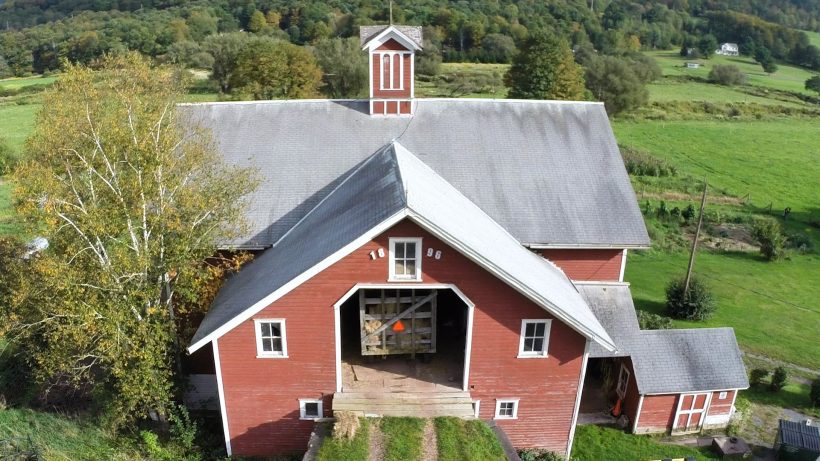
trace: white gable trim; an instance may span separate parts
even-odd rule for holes
[[[617,351],[617,346],[613,343],[591,331],[587,326],[574,319],[560,308],[531,289],[481,255],[477,253],[454,238],[417,213],[411,210],[409,216],[415,222],[441,240],[454,248],[462,254],[492,274],[535,303],[584,336],[598,343],[610,352]],[[573,283],[568,279],[568,283]]]
[[[192,345],[187,348],[189,354],[194,352],[213,340],[222,336],[280,298],[322,271],[329,267],[388,229],[406,217],[408,213],[408,209],[403,209],[337,251],[270,294],[252,305],[244,311]]]
[[[412,51],[421,50],[421,47],[398,29],[393,26],[390,26],[375,37],[370,39],[362,48],[362,50],[368,49],[372,51],[376,49],[385,43],[390,39],[394,39],[408,49]]]
[[[489,272],[584,336],[600,344],[609,351],[616,351],[617,345],[591,331],[586,325],[573,318],[562,309],[499,268],[491,261],[476,252],[442,230],[434,224],[409,208],[405,208],[320,262],[256,303],[197,342],[188,347],[188,353],[193,353],[209,342],[222,336],[289,292],[371,240],[381,234],[406,217],[410,218],[423,228]]]
[[[217,340],[215,338],[212,343],[212,348],[214,360],[220,408],[220,414],[222,422],[225,442],[226,453],[230,457],[232,453],[231,442],[229,431],[229,424],[227,416],[226,402],[224,394],[224,387],[222,377],[221,364]]]

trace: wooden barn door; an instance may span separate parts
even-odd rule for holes
[[[687,432],[698,431],[702,426],[708,404],[709,394],[704,393],[698,394],[682,394],[679,399],[678,408],[675,421],[674,430],[680,432]]]
[[[360,307],[361,351],[362,356],[399,354],[436,353],[437,290],[413,289],[366,289],[360,291]]]

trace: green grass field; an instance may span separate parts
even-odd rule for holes
[[[803,32],[807,35],[811,44],[815,46],[820,47],[820,32],[808,31],[801,31]]]
[[[20,449],[27,451],[33,448],[39,452],[41,457],[31,459],[92,461],[103,460],[142,460],[143,458],[133,446],[123,444],[130,439],[119,438],[96,425],[72,418],[24,409],[5,409],[0,412],[0,439],[7,440],[11,438]],[[29,459],[21,457],[3,458],[2,444],[0,444],[0,459]]]
[[[477,420],[466,421],[462,419],[453,417],[439,417],[434,420],[436,429],[438,456],[439,461],[502,461],[506,459],[502,447],[492,430],[483,421]]]
[[[317,461],[365,461],[368,459],[369,447],[369,437],[370,423],[368,419],[362,418],[360,427],[355,436],[352,440],[345,440],[333,438],[332,436],[327,437],[320,448],[317,457]]]
[[[423,447],[424,441],[423,439],[426,420],[417,418],[403,417],[386,417],[381,420],[380,428],[384,436],[385,444],[384,461],[421,461],[424,449]]]
[[[0,89],[17,89],[33,85],[47,85],[53,83],[58,77],[53,75],[51,76],[38,76],[19,78],[0,79]]]
[[[820,329],[820,308],[815,301],[820,298],[820,255],[797,256],[792,259],[771,263],[763,261],[756,253],[714,253],[701,250],[697,257],[694,270],[696,275],[707,282],[715,295],[718,308],[712,319],[702,322],[675,321],[675,326],[685,328],[732,326],[743,350],[815,369],[820,369],[820,356],[818,352],[817,333]],[[637,252],[630,253],[624,280],[631,282],[631,288],[636,307],[662,315],[665,308],[665,287],[669,280],[685,275],[688,261],[687,253]]]
[[[616,460],[621,461],[644,461],[670,458],[675,459],[693,455],[697,460],[721,459],[708,448],[696,448],[660,443],[655,437],[627,434],[618,429],[588,425],[578,425],[576,431],[572,454],[572,460],[583,461]]]
[[[781,119],[756,122],[702,121],[659,122],[649,121],[612,123],[617,139],[623,145],[640,148],[668,161],[680,169],[696,177],[707,177],[710,183],[739,197],[751,194],[751,201],[758,206],[767,206],[770,202],[777,211],[790,206],[795,212],[812,213],[820,220],[820,203],[817,196],[818,179],[820,175],[820,123],[813,119]]]
[[[798,67],[778,63],[779,70],[772,74],[767,74],[763,71],[761,66],[750,57],[744,56],[733,57],[714,55],[707,59],[693,59],[681,57],[677,51],[649,51],[644,53],[655,58],[663,71],[663,75],[674,76],[690,76],[706,78],[714,65],[719,64],[732,64],[738,66],[741,71],[747,75],[748,84],[782,90],[807,93],[804,87],[805,81],[815,73]],[[702,66],[698,69],[689,69],[684,66],[685,62],[700,62]]]
[[[646,86],[650,94],[650,101],[666,102],[671,101],[703,101],[715,103],[755,103],[765,105],[774,105],[790,107],[806,107],[805,103],[795,98],[785,99],[776,99],[772,97],[764,97],[747,93],[739,87],[730,87],[697,81],[684,81],[667,78],[663,78]]]
[[[25,140],[33,130],[37,111],[41,108],[41,104],[30,104],[0,103],[0,138],[3,138],[11,147],[17,151],[21,151]]]

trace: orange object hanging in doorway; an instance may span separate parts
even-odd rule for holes
[[[405,326],[401,320],[398,320],[397,322],[393,324],[392,329],[394,332],[399,333],[404,331],[405,330]]]

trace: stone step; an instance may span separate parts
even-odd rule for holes
[[[474,416],[471,399],[468,392],[422,393],[413,393],[401,392],[391,393],[369,392],[343,392],[334,394],[332,407],[334,411],[349,411],[364,415],[433,417],[440,416],[453,416],[467,418]]]

